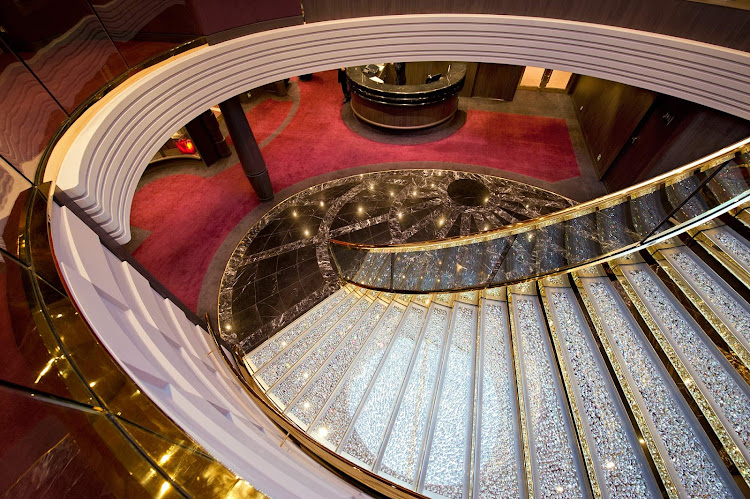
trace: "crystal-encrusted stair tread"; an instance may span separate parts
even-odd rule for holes
[[[245,356],[244,360],[251,373],[256,372],[293,342],[309,328],[313,324],[319,320],[329,312],[343,299],[350,293],[349,288],[342,288],[327,298],[297,319],[291,324]]]
[[[672,247],[659,249],[654,255],[658,263],[696,306],[748,368],[750,368],[750,306],[722,279],[689,249],[681,245]]]
[[[381,324],[381,320],[389,324],[398,321],[402,315],[403,309],[390,301],[376,300],[368,313],[341,343],[326,363],[315,375],[296,399],[288,413],[290,417],[304,428],[308,427],[313,421],[341,380],[347,373],[350,366],[359,353],[370,340],[371,336],[375,334],[385,326]],[[324,435],[328,430],[324,427]]]
[[[395,302],[391,307],[394,311],[392,315],[387,312],[382,324],[355,361],[333,396],[312,425],[312,433],[318,440],[335,449],[340,445],[373,381],[384,358],[389,350],[395,339],[410,334],[409,331],[420,330],[427,310],[417,305],[404,306]]]
[[[590,492],[575,438],[575,432],[564,397],[561,381],[557,375],[547,331],[543,322],[539,300],[535,294],[518,293],[515,286],[510,294],[512,334],[514,347],[523,432],[525,441],[527,482],[530,495],[547,497],[563,494],[567,497],[590,497]]]
[[[395,405],[414,350],[421,338],[427,314],[425,308],[418,305],[410,305],[405,318],[390,345],[388,351],[366,393],[356,415],[338,447],[340,453],[370,469],[375,464],[391,414]]]
[[[620,264],[618,275],[625,280],[623,285],[664,350],[688,389],[693,395],[746,481],[750,478],[750,388],[693,319],[681,306],[646,263]]]
[[[510,330],[505,288],[494,288],[483,292],[486,298],[482,298],[477,384],[475,452],[474,459],[474,497],[526,497],[526,482],[524,473],[521,434],[515,375],[511,350]]]
[[[382,453],[373,469],[393,480],[413,487],[416,483],[418,467],[421,460],[437,385],[439,371],[446,342],[451,310],[433,303],[430,308],[430,312],[426,322],[425,331],[412,358],[400,400],[391,418],[391,422],[386,432]]]
[[[348,334],[357,325],[361,319],[370,313],[374,313],[379,316],[378,312],[383,313],[372,303],[375,302],[365,295],[331,328],[326,332],[320,340],[311,346],[305,355],[272,385],[268,393],[270,398],[283,408],[292,402],[294,398]]]
[[[595,495],[614,498],[658,496],[659,490],[627,413],[590,330],[584,319],[574,293],[566,278],[546,279],[543,289],[544,303],[547,310],[553,339],[561,365],[564,379],[573,408],[573,416],[579,431],[579,438],[584,438],[581,443]]]
[[[360,299],[359,295],[353,292],[345,297],[330,311],[316,322],[292,343],[287,344],[286,348],[255,373],[254,377],[263,388],[267,389],[272,386],[293,367],[300,358],[322,338],[328,333],[329,329],[341,319]]]
[[[453,310],[450,336],[446,346],[447,352],[444,357],[443,368],[439,375],[438,396],[428,437],[419,488],[422,493],[443,497],[458,498],[468,497],[471,451],[472,411],[473,407],[477,313],[477,306],[456,301]],[[474,296],[466,296],[465,299],[471,300]]]
[[[748,286],[750,287],[750,243],[745,239],[730,228],[726,226],[720,226],[702,230],[700,234],[706,237],[711,243],[704,243],[701,237],[698,239],[715,257]],[[724,258],[728,258],[731,263],[726,264]],[[717,247],[721,253],[715,251]]]
[[[673,497],[740,497],[739,491],[721,459],[651,346],[607,278],[603,277],[584,277],[579,274],[583,297],[590,315],[596,326],[600,337],[643,434],[668,493]]]

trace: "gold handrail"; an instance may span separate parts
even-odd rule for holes
[[[456,236],[442,239],[398,244],[383,244],[379,245],[354,243],[331,239],[329,244],[354,250],[376,253],[399,253],[436,250],[467,245],[489,241],[525,232],[572,219],[611,207],[627,200],[636,198],[655,191],[660,187],[674,184],[692,176],[697,171],[705,171],[732,159],[738,154],[750,154],[750,137],[739,142],[671,171],[621,190],[553,213],[511,224],[485,232],[464,236]]]

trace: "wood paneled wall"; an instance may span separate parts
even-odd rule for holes
[[[613,164],[604,180],[610,192],[615,191],[672,170],[689,163],[750,136],[750,122],[715,110],[682,100],[661,95],[636,132],[636,140],[626,145],[621,154]]]
[[[409,14],[452,13],[495,14],[552,18],[616,26],[670,35],[733,48],[750,52],[750,11],[679,0],[630,0],[625,2],[618,0],[578,0],[574,2],[558,0],[414,0],[407,2],[376,0],[354,2],[350,0],[302,0],[306,23],[358,17]]]
[[[479,63],[474,81],[471,95],[474,97],[483,97],[508,101],[513,100],[516,91],[525,68],[522,66],[495,64]]]
[[[524,66],[484,63],[463,63],[467,66],[464,86],[459,95],[463,97],[482,97],[512,101],[524,70]],[[429,74],[446,73],[450,62],[436,61],[426,61],[422,62],[410,62],[406,64],[406,84],[421,84]]]
[[[606,80],[581,75],[577,81],[572,93],[572,97],[582,130],[599,177],[603,177],[654,101],[657,94],[654,92]]]

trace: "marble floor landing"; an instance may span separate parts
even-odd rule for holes
[[[238,344],[247,353],[339,288],[338,278],[330,260],[328,240],[332,238],[350,242],[380,244],[424,241],[474,233],[537,217],[576,204],[572,200],[534,186],[498,177],[469,172],[445,170],[411,170],[373,172],[332,180],[306,189],[279,203],[250,228],[234,251],[223,274],[219,296],[219,325],[227,340]]]

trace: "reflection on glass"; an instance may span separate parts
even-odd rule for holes
[[[134,66],[158,54],[195,38],[198,32],[185,0],[165,0],[157,2],[149,0],[92,0],[91,4],[105,29],[129,66]]]
[[[149,470],[156,479],[159,475],[121,438],[109,441],[116,446],[117,454],[100,439],[103,435],[114,436],[118,433],[103,415],[81,406],[81,410],[47,402],[46,397],[0,388],[0,434],[3,444],[0,454],[0,488],[6,497],[50,497],[54,496],[81,497],[147,497],[148,484],[139,484],[139,478],[147,477]],[[163,480],[153,479],[152,491],[157,492]],[[142,477],[131,476],[130,471],[141,471]]]
[[[67,116],[29,70],[0,42],[0,155],[29,179],[33,179],[40,156],[55,131]],[[4,164],[2,169],[6,170]]]
[[[27,193],[32,186],[30,182],[0,157],[0,249],[7,251],[16,257],[18,253],[17,247],[19,220],[22,209]]]
[[[0,263],[0,377],[5,381],[34,390],[40,390],[61,397],[88,404],[93,403],[85,388],[75,375],[62,351],[54,346],[54,342],[50,340],[34,321],[34,310],[38,310],[38,306],[33,302],[29,303],[25,290],[29,285],[30,272],[9,258]]]
[[[340,275],[347,281],[381,290],[400,292],[430,292],[453,291],[514,283],[551,274],[623,255],[685,230],[746,201],[750,196],[750,166],[733,160],[735,152],[747,146],[750,139],[697,165],[690,165],[654,180],[596,200],[530,221],[478,234],[405,245],[360,245],[331,240],[330,247]]]
[[[69,114],[85,99],[110,80],[127,69],[125,63],[85,0],[69,0],[65,2],[45,2],[36,0],[28,2],[0,2],[0,14],[7,31],[3,37],[8,45],[28,66]]]

